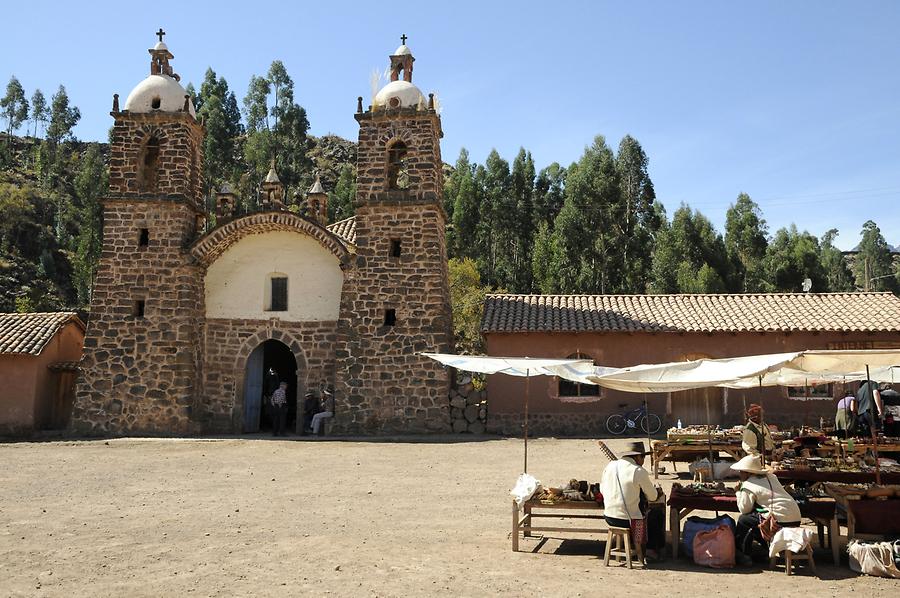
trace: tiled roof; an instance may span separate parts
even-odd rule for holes
[[[831,293],[827,294],[603,295],[487,295],[481,330],[485,333],[510,332],[667,331],[679,332],[804,331],[900,331],[900,299],[890,293]]]
[[[0,354],[22,354],[39,355],[45,346],[59,330],[63,325],[73,320],[84,330],[84,326],[75,312],[54,312],[50,313],[0,313]]]
[[[331,224],[326,227],[329,231],[336,235],[351,245],[355,245],[356,241],[356,220],[354,215],[348,218]]]

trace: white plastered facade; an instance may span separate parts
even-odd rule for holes
[[[339,260],[316,240],[300,232],[274,231],[268,233],[249,235],[231,246],[208,267],[205,278],[206,318],[266,320],[275,317],[287,321],[334,321],[338,319],[343,278]],[[287,276],[288,299],[286,311],[271,311],[266,309],[269,299],[269,280],[273,274]]]

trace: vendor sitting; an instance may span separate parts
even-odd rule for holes
[[[641,508],[641,492],[645,495],[647,501],[656,501],[659,497],[658,489],[653,485],[648,471],[642,467],[647,453],[642,441],[630,442],[628,450],[622,453],[618,459],[609,463],[604,470],[601,478],[600,489],[603,498],[605,519],[610,526],[630,529],[632,541],[637,545],[648,546],[648,535],[654,538],[659,536],[664,537],[665,519],[648,518]],[[648,556],[657,559],[659,555],[651,552]],[[658,523],[662,523],[662,530],[657,530]],[[657,547],[651,545],[651,549],[655,551]]]
[[[775,446],[771,433],[767,426],[761,424],[762,407],[757,404],[751,404],[746,413],[748,421],[744,427],[742,438],[742,449],[749,455],[759,455],[764,452],[767,454],[772,452]]]
[[[798,504],[784,488],[775,475],[766,471],[761,464],[760,457],[755,455],[747,455],[730,467],[738,472],[741,480],[736,493],[738,507],[741,514],[737,522],[735,533],[736,548],[739,552],[737,556],[738,564],[747,565],[751,564],[752,545],[754,540],[764,543],[769,542],[760,529],[760,525],[771,512],[779,527],[796,527],[800,526],[801,514]]]

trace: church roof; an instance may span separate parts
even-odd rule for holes
[[[280,180],[275,170],[274,161],[265,178],[265,183],[280,183]]]
[[[633,295],[526,295],[496,294],[487,296],[482,323],[482,333],[538,332],[786,332],[796,331],[825,332],[900,332],[900,297],[886,293],[820,293]]]
[[[139,83],[128,96],[125,102],[124,109],[130,112],[137,113],[164,112],[181,112],[184,106],[186,91],[174,78],[167,75],[157,74],[152,74]],[[191,115],[196,116],[193,104],[189,99],[188,108]]]
[[[326,193],[322,185],[318,176],[317,176],[314,183],[310,188],[308,192],[310,194],[324,194]]]
[[[329,231],[348,243],[355,246],[356,240],[356,222],[355,215],[346,219],[331,224],[326,227]]]
[[[73,320],[84,331],[84,325],[75,312],[50,312],[48,313],[6,313],[0,314],[0,354],[12,354],[39,355],[44,348],[63,326]]]

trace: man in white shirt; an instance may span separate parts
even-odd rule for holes
[[[604,470],[601,478],[600,489],[603,499],[605,519],[610,526],[631,529],[632,541],[643,546],[647,544],[648,535],[656,537],[656,529],[647,529],[656,525],[656,518],[651,518],[648,523],[640,507],[642,491],[648,501],[655,501],[659,496],[658,489],[653,485],[649,473],[643,466],[645,457],[648,453],[645,449],[642,441],[631,442],[628,450],[622,453],[618,459],[609,463]],[[663,517],[662,522],[664,527],[665,522]],[[652,558],[657,554],[650,554]]]
[[[774,441],[768,426],[761,424],[762,409],[760,405],[756,404],[751,404],[747,411],[747,423],[745,424],[742,436],[742,447],[745,453],[749,455],[760,455],[764,450],[767,455],[774,450]]]
[[[763,518],[771,513],[780,527],[799,527],[801,518],[799,506],[792,496],[786,491],[777,478],[762,467],[760,457],[749,454],[730,467],[738,472],[741,480],[736,493],[737,502],[741,515],[738,520],[735,531],[736,548],[743,554],[743,558],[738,557],[738,563],[747,565],[752,562],[751,557],[753,540],[764,542],[758,526]],[[768,513],[760,514],[756,509],[764,509]]]

